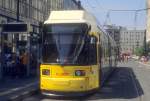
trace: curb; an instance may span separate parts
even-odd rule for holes
[[[9,98],[8,101],[21,101],[26,98],[35,94],[39,92],[39,89],[32,89],[29,91],[27,91],[23,93]]]

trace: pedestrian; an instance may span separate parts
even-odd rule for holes
[[[28,54],[25,50],[25,53],[24,51],[21,57],[21,61],[22,67],[21,72],[22,70],[22,76],[26,76],[27,72],[27,68],[28,60]]]

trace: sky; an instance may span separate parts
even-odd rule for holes
[[[135,28],[140,29],[145,29],[146,27],[146,12],[145,10],[138,12],[137,11],[136,21],[135,18],[135,12],[133,11],[131,12],[127,11],[125,12],[111,11],[108,13],[109,9],[118,10],[128,10],[145,9],[146,7],[146,0],[80,0],[84,8],[85,8],[93,14],[97,19],[101,25],[104,25],[105,23],[109,24],[113,24],[128,27],[130,29],[137,27]],[[109,14],[109,17],[105,16]]]

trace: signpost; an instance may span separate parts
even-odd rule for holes
[[[22,33],[26,33],[30,32],[30,28],[31,30],[30,25],[29,23],[8,23],[6,24],[2,24],[2,32],[7,34],[10,33],[17,33],[21,34]]]

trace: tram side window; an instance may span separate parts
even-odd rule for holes
[[[108,67],[109,67],[109,49],[108,44],[109,46],[108,41],[108,37],[107,36],[103,34],[103,37],[101,38],[102,42],[102,48],[103,46],[102,53],[102,58],[103,66],[101,67],[105,67],[103,68]]]
[[[99,55],[98,60],[99,58],[99,63],[101,63],[102,53],[102,41],[100,39],[98,45]],[[99,36],[99,40],[100,38],[102,36]]]
[[[109,64],[109,67],[113,66],[112,65],[112,49],[113,51],[112,47],[112,43],[109,37],[108,38],[108,58],[109,62],[108,60]]]
[[[96,37],[94,37],[92,36],[90,40],[89,49],[89,60],[90,64],[96,64],[97,62],[97,50],[96,45],[97,41]]]

